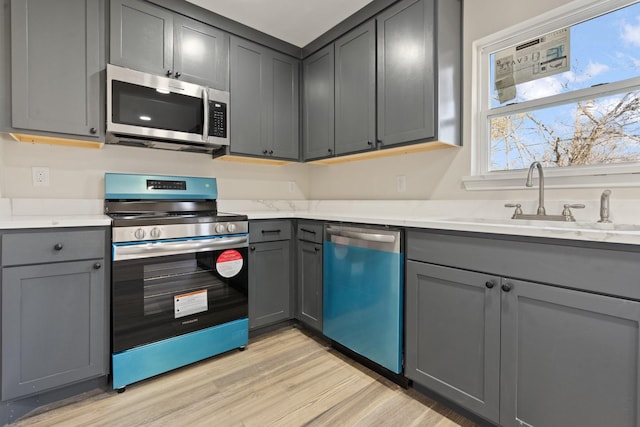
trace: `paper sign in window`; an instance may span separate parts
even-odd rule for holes
[[[535,80],[563,72],[569,71],[570,35],[569,28],[563,28],[513,47],[502,50],[494,54],[495,88],[498,92],[499,100],[502,103],[516,97],[515,85],[526,82]]]

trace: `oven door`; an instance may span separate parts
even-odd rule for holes
[[[112,289],[112,348],[114,353],[235,320],[248,317],[247,235],[237,236],[208,237],[198,239],[117,244],[113,244]]]

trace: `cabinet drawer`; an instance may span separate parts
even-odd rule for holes
[[[323,225],[314,223],[308,223],[299,223],[297,227],[297,239],[317,243],[322,243],[323,239]]]
[[[270,221],[250,222],[249,226],[250,238],[250,242],[255,243],[268,241],[289,240],[291,237],[291,228],[290,221],[286,220],[279,220],[277,221]]]
[[[80,231],[61,231],[2,234],[2,266],[21,265],[85,259],[103,258],[105,254],[105,232],[101,230],[84,230]]]

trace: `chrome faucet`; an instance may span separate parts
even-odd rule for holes
[[[534,161],[530,166],[528,172],[526,183],[525,182],[526,187],[532,187],[533,185],[532,177],[534,168],[537,168],[538,172],[539,182],[539,202],[537,210],[537,215],[547,215],[544,206],[544,176],[542,166],[540,162]]]
[[[606,189],[601,195],[600,202],[600,218],[599,223],[610,223],[609,217],[610,211],[610,198],[611,190]]]

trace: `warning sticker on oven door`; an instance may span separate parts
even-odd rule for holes
[[[241,270],[243,266],[243,258],[241,253],[236,250],[226,250],[219,255],[216,261],[216,269],[221,276],[225,278],[230,278],[237,275]]]
[[[193,314],[207,311],[208,307],[207,290],[202,290],[198,291],[174,296],[174,317],[175,319]]]

